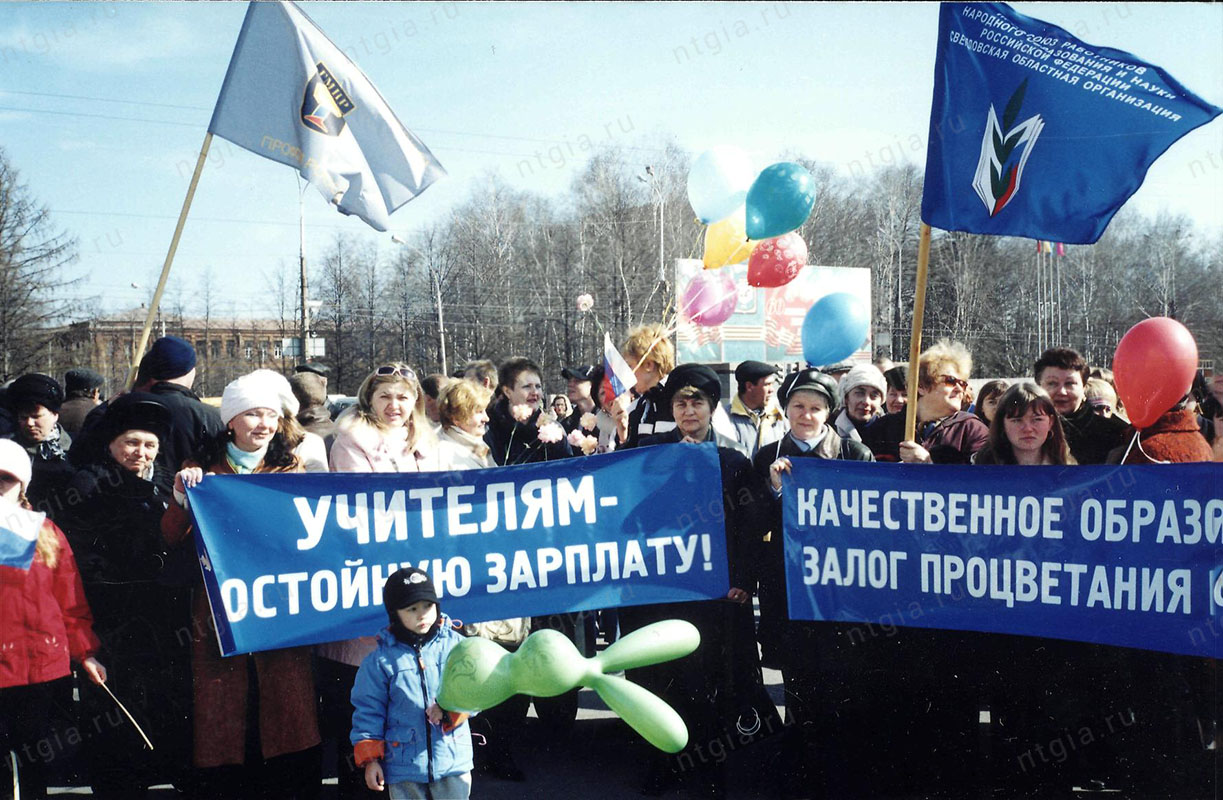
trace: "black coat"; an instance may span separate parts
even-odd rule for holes
[[[489,409],[489,421],[484,439],[496,464],[502,466],[548,461],[573,456],[572,448],[564,438],[554,443],[539,442],[537,423],[542,412],[537,409],[526,423],[519,422],[511,416],[507,397],[501,395]]]
[[[101,621],[109,610],[99,606],[96,587],[159,582],[163,577],[166,561],[166,549],[160,531],[161,518],[172,499],[172,474],[155,464],[153,481],[146,480],[123,468],[108,455],[104,459],[84,467],[74,475],[71,486],[75,501],[68,507],[61,524],[71,545],[95,615]]]
[[[1061,420],[1069,449],[1078,464],[1105,464],[1110,450],[1129,443],[1126,437],[1128,426],[1125,421],[1116,416],[1106,418],[1095,414],[1088,403],[1084,402],[1077,411],[1067,416],[1062,416]]]
[[[737,448],[737,443],[715,432],[711,427],[708,440],[717,444],[721,477],[730,582],[731,586],[754,593],[757,580],[768,505],[768,488],[761,483],[749,460]],[[684,436],[677,428],[664,433],[647,436],[640,439],[638,447],[680,443]]]
[[[777,458],[817,458],[870,462],[875,460],[869,449],[860,442],[841,438],[831,427],[825,426],[828,434],[815,451],[802,451],[790,434],[760,450],[753,461],[754,470],[767,491],[768,502],[764,515],[768,541],[762,544],[759,593],[761,618],[759,635],[766,664],[777,665],[784,664],[786,653],[795,654],[796,635],[790,626],[786,593],[785,564],[783,541],[783,514],[781,498],[773,494],[768,482],[769,468]],[[831,640],[815,647],[824,654],[839,651],[839,639],[843,632],[840,625],[835,624],[823,631],[815,638]]]

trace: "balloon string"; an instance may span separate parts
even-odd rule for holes
[[[1158,464],[1168,464],[1173,463],[1170,461],[1166,461],[1155,459],[1143,450],[1140,439],[1138,435],[1139,432],[1136,431],[1135,442],[1136,440],[1139,451],[1151,462]]]
[[[1139,434],[1139,430],[1135,429],[1135,433],[1120,462],[1121,464],[1125,464],[1134,445],[1138,440]]]

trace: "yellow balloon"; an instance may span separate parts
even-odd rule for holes
[[[728,265],[746,261],[759,242],[748,239],[746,234],[745,207],[740,207],[737,211],[720,221],[710,224],[706,230],[703,263],[705,269],[716,269]]]

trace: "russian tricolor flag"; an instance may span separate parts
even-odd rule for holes
[[[46,514],[33,512],[7,500],[0,500],[0,566],[14,567],[28,571],[33,561],[38,535]]]
[[[609,333],[605,333],[603,368],[603,376],[600,391],[600,397],[602,404],[607,405],[618,396],[630,390],[636,383],[636,377],[632,367],[630,367],[618,350],[612,343]]]

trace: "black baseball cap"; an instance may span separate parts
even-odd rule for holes
[[[565,379],[569,379],[581,381],[591,381],[596,372],[596,367],[593,365],[582,365],[577,367],[565,367],[561,370],[561,374]]]

